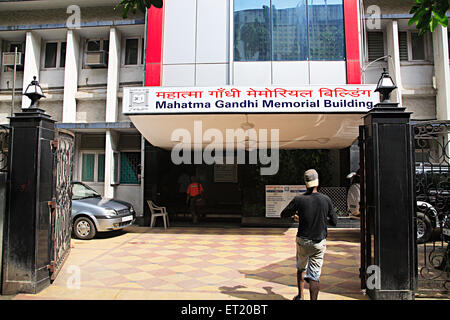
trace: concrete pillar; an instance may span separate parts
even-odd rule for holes
[[[436,116],[438,120],[449,120],[450,110],[450,76],[449,63],[448,40],[448,30],[440,25],[433,31],[433,43],[435,74],[435,79],[437,92],[436,103]]]
[[[398,88],[391,97],[391,101],[398,103],[402,106],[402,85],[400,65],[399,35],[398,26],[398,22],[395,20],[391,20],[387,25],[386,31],[387,35],[387,39],[388,53],[393,59],[388,59],[388,70],[390,75]]]
[[[105,154],[105,168],[104,191],[104,197],[109,198],[114,198],[114,186],[111,185],[114,181],[114,153],[117,149],[118,141],[118,136],[116,132],[107,129],[106,133]]]
[[[67,35],[66,60],[64,80],[64,89],[63,112],[63,117],[62,115],[63,122],[67,122],[72,123],[76,122],[76,98],[75,98],[78,88],[78,75],[79,65],[80,43],[80,39],[74,30],[68,30]]]
[[[24,64],[23,81],[23,90],[24,92],[33,79],[34,76],[36,76],[39,82],[39,77],[41,57],[41,38],[33,32],[27,32],[26,35],[25,60]],[[31,102],[29,98],[23,95],[22,100],[22,108],[28,108]]]
[[[119,31],[115,28],[110,28],[109,48],[108,71],[107,91],[106,108],[106,122],[117,122],[118,101],[119,79],[120,66],[121,48],[121,39]]]

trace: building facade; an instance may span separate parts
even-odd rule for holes
[[[310,0],[165,0],[163,9],[152,8],[145,14],[130,15],[126,20],[113,8],[117,1],[107,0],[93,1],[0,1],[0,47],[3,56],[17,49],[21,56],[16,75],[15,113],[30,103],[21,93],[36,75],[46,96],[39,105],[57,121],[59,127],[76,133],[76,149],[74,179],[84,181],[105,196],[132,202],[140,216],[145,212],[144,199],[160,194],[171,177],[161,174],[169,165],[166,160],[154,160],[168,155],[155,155],[153,147],[168,151],[172,148],[171,133],[175,128],[192,126],[193,121],[200,119],[206,128],[234,128],[245,122],[252,122],[259,128],[282,128],[280,148],[285,149],[328,149],[333,162],[340,164],[333,169],[331,186],[340,186],[348,170],[357,169],[356,140],[362,114],[221,115],[127,116],[122,114],[123,88],[144,86],[181,87],[235,86],[289,86],[375,84],[386,67],[399,89],[394,98],[411,112],[413,121],[432,120],[448,120],[450,109],[449,38],[447,29],[439,26],[434,33],[420,37],[413,26],[408,26],[410,1]],[[11,113],[11,95],[14,68],[3,59],[0,74],[0,122],[6,124]],[[212,185],[217,192],[236,192],[237,188]],[[202,168],[188,173],[202,176]]]
[[[126,116],[121,113],[121,93],[124,86],[141,86],[144,75],[143,55],[145,43],[145,14],[138,15],[123,20],[120,13],[114,10],[116,1],[36,1],[29,2],[14,1],[1,1],[0,6],[0,38],[2,55],[15,51],[16,46],[21,56],[16,74],[16,92],[15,107],[12,111],[11,97],[13,78],[13,65],[4,58],[0,73],[0,111],[1,123],[7,124],[12,112],[20,112],[21,107],[29,107],[29,99],[21,95],[32,79],[36,76],[47,98],[41,100],[40,106],[63,128],[73,131],[76,135],[76,151],[74,171],[74,179],[83,181],[105,196],[126,199],[142,214],[142,204],[140,172],[142,138]]]

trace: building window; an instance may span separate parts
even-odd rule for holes
[[[98,154],[98,164],[97,177],[97,181],[100,182],[104,182],[105,172],[105,154]]]
[[[136,65],[143,64],[144,60],[144,42],[142,38],[128,38],[130,39],[125,39],[124,46],[124,51],[123,64],[126,65]]]
[[[313,1],[308,1],[308,27],[310,60],[322,61],[333,60],[341,61],[345,60],[345,46],[344,23],[343,2],[340,0],[325,1],[327,0],[317,0]]]
[[[411,41],[411,56],[412,60],[426,60],[425,52],[424,37],[419,35],[417,32],[412,32],[414,33],[410,33]]]
[[[60,47],[60,60],[59,67],[61,68],[65,68],[66,56],[66,49],[67,45],[66,42],[61,42]]]
[[[95,154],[83,154],[82,157],[82,181],[92,182],[94,181],[95,159]]]
[[[101,152],[82,152],[81,175],[81,180],[85,182],[104,182],[105,162],[105,154]]]
[[[45,42],[44,61],[44,68],[48,69],[59,68],[65,68],[66,50],[66,42]]]
[[[270,4],[270,0],[258,0],[250,2],[248,1],[236,0],[234,3],[234,55],[235,61],[266,61],[270,60],[270,14],[269,10]]]
[[[141,152],[120,152],[120,184],[139,184],[140,169],[141,161]]]
[[[240,0],[234,0],[234,49],[235,61],[295,61],[318,60],[340,61],[345,59],[345,47],[344,26],[343,5],[342,0],[325,1],[321,0],[256,0],[252,1]]]
[[[141,56],[141,64],[145,64],[145,40],[143,37],[142,39],[141,43],[142,41]]]
[[[425,43],[425,39],[423,36],[419,36],[418,32],[411,32],[403,31],[399,33],[399,41],[400,61],[423,61],[427,60],[427,56]]]
[[[408,61],[409,60],[408,49],[407,32],[399,32],[399,48],[400,60],[404,61]]]
[[[383,32],[368,32],[367,35],[367,43],[368,57],[368,61],[374,61],[384,56],[385,56],[384,47],[384,41]]]

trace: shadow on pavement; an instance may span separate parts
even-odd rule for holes
[[[230,287],[225,286],[219,287],[221,293],[242,299],[253,300],[288,300],[283,296],[272,291],[272,287],[262,287],[267,293],[253,292],[254,291],[240,290],[241,289],[245,289],[246,287],[242,285],[236,285],[238,286]]]
[[[206,225],[204,226],[176,227],[170,227],[166,229],[162,227],[156,227],[154,228],[138,226],[133,226],[125,228],[124,231],[128,233],[142,233],[153,234],[151,233],[159,234],[163,233],[168,234],[187,234],[202,235],[206,234],[229,235],[282,235],[286,233],[290,228],[244,228],[234,226],[230,227],[225,226],[219,227],[217,226],[213,227]]]
[[[329,228],[328,233],[327,241],[340,241],[352,243],[356,244],[360,244],[361,239],[360,238],[360,229],[345,230],[339,229],[330,229]]]
[[[128,233],[127,230],[121,229],[123,230],[119,230],[104,232],[98,232],[93,239],[108,239],[124,235],[124,234]],[[72,240],[88,241],[90,240],[84,240],[75,238],[72,234]]]

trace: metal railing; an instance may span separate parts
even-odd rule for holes
[[[415,149],[415,170],[417,210],[416,214],[418,245],[417,249],[418,267],[418,294],[424,294],[428,293],[450,295],[450,253],[449,248],[450,234],[447,234],[450,227],[450,149],[449,141],[450,131],[450,121],[429,121],[413,125]]]
[[[4,125],[0,125],[0,172],[7,172],[8,170],[8,161],[10,132],[9,127],[8,127]]]

